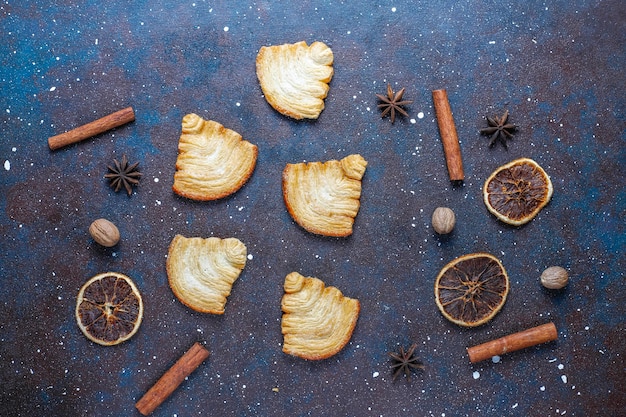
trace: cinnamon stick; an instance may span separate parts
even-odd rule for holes
[[[48,138],[48,143],[51,150],[55,150],[68,145],[76,143],[91,137],[135,120],[135,116],[132,107],[128,107],[99,119],[76,128],[67,132],[54,136]]]
[[[450,179],[452,181],[460,181],[464,180],[464,173],[460,147],[457,133],[453,118],[452,111],[448,99],[447,93],[445,89],[433,90],[432,94],[440,133]]]
[[[178,360],[144,395],[135,405],[135,406],[142,415],[147,416],[166,400],[169,395],[173,393],[176,388],[209,356],[209,351],[197,342],[185,353]]]
[[[505,336],[501,338],[484,343],[467,349],[471,363],[475,363],[496,356],[526,348],[551,341],[557,340],[558,334],[555,324],[551,322],[527,330]]]

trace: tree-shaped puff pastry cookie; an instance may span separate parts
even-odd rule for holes
[[[273,108],[284,115],[297,119],[317,119],[324,108],[324,100],[328,93],[330,81],[333,75],[333,53],[327,45],[321,42],[315,42],[308,46],[306,42],[302,41],[297,43],[261,47],[256,59],[256,68],[257,76],[266,99]]]
[[[181,196],[200,201],[219,199],[234,193],[245,184],[254,170],[258,153],[256,145],[242,139],[241,135],[214,121],[206,120],[195,114],[187,114],[182,121],[182,132],[178,146],[178,155],[174,177],[173,191]]]
[[[281,326],[284,337],[283,352],[309,360],[316,360],[325,359],[337,353],[349,342],[357,321],[360,310],[359,300],[346,297],[336,287],[326,287],[320,279],[312,277],[304,277],[295,271],[286,276],[284,287],[284,293],[281,305],[283,313]]]
[[[319,162],[288,164],[283,172],[283,196],[288,211],[297,223],[309,232],[327,236],[340,237],[349,236],[352,232],[354,220],[360,208],[361,180],[365,172],[367,161],[360,155],[354,154],[346,157],[339,161],[333,160],[324,163]]]
[[[182,303],[198,312],[217,314],[223,314],[226,302],[232,287],[245,266],[247,253],[246,246],[236,238],[221,239],[216,237],[204,238],[197,237],[187,238],[181,235],[176,235],[170,244],[166,266],[169,283],[173,292]]]

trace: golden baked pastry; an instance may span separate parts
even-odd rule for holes
[[[285,203],[290,214],[299,225],[310,232],[326,236],[343,237],[352,234],[352,227],[360,206],[361,180],[365,172],[367,161],[360,155],[354,154],[346,157],[340,161],[332,160],[324,163],[319,162],[288,164],[283,172],[283,194]]]
[[[236,238],[221,239],[216,237],[204,238],[197,237],[187,238],[181,235],[176,235],[170,244],[166,266],[169,284],[173,292],[182,303],[198,312],[217,314],[223,314],[226,302],[232,287],[245,266],[247,253],[246,246]]]
[[[281,327],[284,337],[283,352],[309,360],[316,360],[325,359],[337,353],[347,344],[350,339],[356,324],[360,310],[360,304],[358,300],[343,296],[340,290],[334,287],[326,287],[322,281],[316,278],[303,276],[295,271],[286,276],[284,287],[284,294],[281,305],[283,313]]]
[[[315,42],[308,46],[306,42],[302,41],[297,43],[261,47],[256,59],[256,71],[261,87],[266,99],[271,106],[280,113],[295,119],[317,119],[324,108],[324,100],[328,93],[329,88],[328,84],[333,76],[333,53],[327,45],[321,42]]]
[[[173,191],[179,195],[190,199],[204,201],[222,198],[233,193],[243,186],[252,174],[256,163],[258,152],[256,145],[242,139],[241,135],[214,121],[206,120],[195,114],[187,114],[182,121],[182,133],[180,137],[178,148],[178,155],[174,177]]]

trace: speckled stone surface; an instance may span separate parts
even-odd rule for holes
[[[626,5],[620,0],[501,2],[490,1],[288,2],[180,1],[144,0],[132,2],[1,0],[0,81],[0,280],[0,416],[134,416],[134,404],[194,341],[204,342],[212,355],[153,415],[157,416],[614,416],[626,414],[625,231],[625,99]],[[286,163],[341,158],[352,153],[362,154],[369,163],[363,181],[362,203],[351,238],[336,239],[312,235],[295,224],[284,207],[280,176]],[[201,204],[177,196],[171,191],[182,117],[190,111],[222,123],[259,147],[258,164],[249,182],[233,196]],[[284,277],[292,271],[319,278],[361,301],[361,314],[349,345],[329,360],[309,362],[281,353],[280,306]],[[264,99],[255,75],[255,58],[260,46],[300,41],[324,41],[334,50],[335,71],[324,111],[317,121],[296,122],[275,112]],[[168,286],[164,261],[173,235],[236,237],[247,245],[249,258],[221,317],[195,313],[178,301]],[[503,310],[490,322],[476,329],[463,329],[445,320],[434,303],[433,284],[438,271],[451,259],[480,250],[499,256],[511,278],[511,292]],[[75,298],[84,281],[107,269],[130,275],[143,293],[145,307],[144,323],[132,339],[113,348],[96,345],[82,335],[74,319]],[[495,168],[518,157],[532,157],[552,176],[554,197],[533,221],[521,227],[508,227],[486,211],[480,187]],[[466,347],[550,321],[559,329],[558,341],[472,365],[467,358]],[[466,178],[458,187],[448,181],[430,90],[447,88],[461,142]],[[49,151],[46,138],[128,106],[134,107],[137,121],[59,151]],[[103,177],[108,162],[125,154],[145,175],[132,197],[111,191]],[[392,380],[387,352],[414,343],[427,369],[410,380]],[[486,125],[485,115],[500,115],[506,108],[519,129],[505,150],[477,132]],[[381,119],[374,93],[384,93],[388,82],[396,89],[406,86],[409,118]],[[86,233],[90,223],[101,216],[115,222],[123,238],[112,250],[98,247]],[[431,231],[430,215],[437,206],[452,207],[458,222],[452,234],[443,238]],[[538,276],[551,264],[567,268],[571,278],[565,290],[555,292],[541,288]]]

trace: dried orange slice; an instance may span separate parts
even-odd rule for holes
[[[491,254],[485,253],[474,253],[461,256],[448,263],[440,272],[435,283],[435,300],[444,317],[459,325],[469,327],[475,327],[485,323],[495,316],[500,310],[504,304],[509,290],[509,281],[508,276],[501,262]]]
[[[106,272],[94,276],[83,285],[78,294],[76,310],[76,318],[79,326],[85,336],[94,342],[106,346],[115,345],[127,340],[136,333],[141,323],[143,315],[143,304],[141,296],[136,286],[128,276],[114,272]]]
[[[542,168],[534,160],[527,158],[520,158],[502,166],[495,170],[486,181],[483,188],[484,201],[489,211],[502,221],[509,224],[518,226],[526,223],[536,216],[539,211],[549,202],[553,192],[553,188],[550,178]]]

